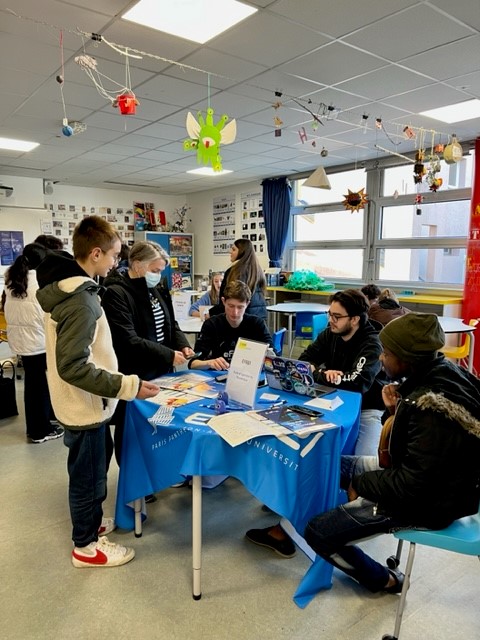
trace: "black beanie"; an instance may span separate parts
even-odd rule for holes
[[[435,314],[412,312],[395,319],[388,323],[381,331],[379,335],[381,343],[385,347],[401,360],[405,362],[413,363],[431,356],[445,345],[445,334]]]

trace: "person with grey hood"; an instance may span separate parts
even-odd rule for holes
[[[457,519],[478,512],[480,496],[480,381],[466,370],[451,363],[439,351],[444,344],[444,334],[436,315],[411,312],[388,323],[379,334],[383,349],[380,359],[388,377],[401,383],[385,385],[382,393],[386,409],[384,420],[390,419],[392,423],[389,447],[390,458],[385,468],[380,468],[377,457],[343,456],[341,473],[343,486],[348,490],[349,502],[311,519],[305,530],[305,539],[317,554],[373,592],[382,591],[397,593],[401,592],[404,576],[400,571],[387,568],[366,554],[354,543],[370,537],[404,528],[419,527],[430,529],[442,529]]]

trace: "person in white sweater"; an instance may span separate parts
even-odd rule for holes
[[[38,286],[35,269],[48,252],[40,243],[33,243],[25,246],[22,254],[18,256],[5,275],[5,289],[2,295],[2,300],[7,326],[7,334],[9,346],[13,353],[21,357],[25,374],[24,381],[24,395],[26,434],[30,442],[38,444],[61,437],[65,430],[53,422],[55,418],[51,403],[46,374],[46,360],[44,314],[36,297]]]

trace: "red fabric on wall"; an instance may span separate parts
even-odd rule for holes
[[[467,242],[467,254],[463,305],[462,312],[462,317],[466,323],[471,319],[480,317],[480,137],[475,140],[475,160],[473,172],[469,238]],[[474,360],[474,371],[480,371],[480,332],[476,332]]]

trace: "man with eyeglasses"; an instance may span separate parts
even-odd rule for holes
[[[381,326],[368,319],[368,303],[363,293],[352,288],[334,294],[330,300],[329,325],[305,351],[300,355],[300,359],[311,363],[315,381],[321,384],[336,386],[340,389],[362,393],[362,408],[359,433],[355,448],[355,455],[372,455],[376,452],[381,428],[381,417],[383,409],[381,390],[387,380],[381,369],[379,357],[382,350],[378,335]]]
[[[319,383],[362,394],[362,405],[359,432],[355,447],[355,455],[376,455],[381,429],[381,419],[384,407],[382,399],[382,388],[387,381],[379,359],[382,349],[378,334],[383,326],[368,319],[369,304],[364,294],[360,290],[348,289],[336,293],[330,297],[329,325],[298,358],[311,364],[314,380]],[[247,539],[256,544],[270,548],[283,557],[292,557],[295,553],[295,545],[279,524],[265,529],[252,529],[246,532]]]

